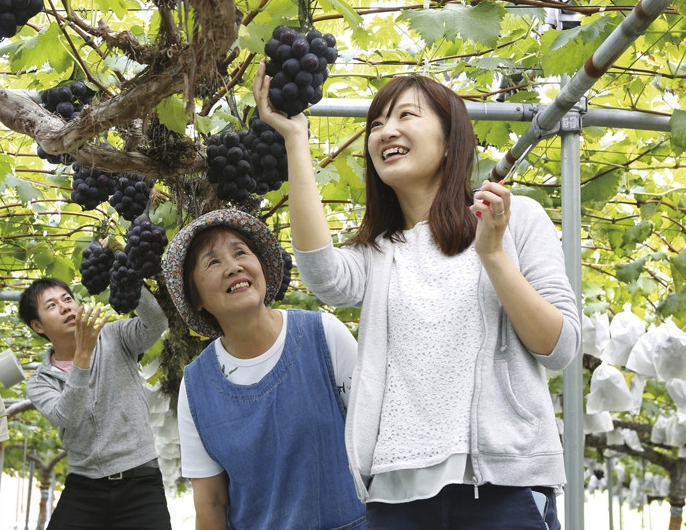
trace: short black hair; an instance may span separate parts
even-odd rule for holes
[[[34,320],[40,320],[38,314],[38,300],[42,293],[51,288],[55,287],[59,287],[63,289],[74,299],[74,295],[69,286],[63,281],[57,278],[42,278],[33,281],[24,291],[21,296],[19,302],[19,315],[23,322],[31,328],[31,322]],[[42,337],[49,340],[44,334],[38,333]]]

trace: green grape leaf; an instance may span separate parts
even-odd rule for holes
[[[591,56],[614,28],[607,17],[601,17],[587,24],[562,31],[551,30],[544,33],[541,38],[541,62],[546,76],[552,75],[571,74],[579,70]]]
[[[431,46],[444,35],[444,21],[443,10],[424,9],[419,11],[409,10],[403,12],[398,18],[398,21],[407,20],[410,28],[418,32],[427,45]]]
[[[60,73],[65,72],[74,62],[71,56],[61,44],[62,33],[57,24],[51,24],[44,30],[31,37],[24,39],[23,44],[11,58],[11,63],[13,71],[29,70],[33,67],[43,67],[47,61],[54,70]]]
[[[479,143],[492,145],[500,149],[502,149],[511,144],[509,123],[497,121],[488,121],[484,120],[482,121],[475,122],[474,127]]]
[[[41,197],[42,195],[38,189],[29,183],[22,180],[11,174],[6,174],[5,179],[5,183],[9,186],[15,189],[21,201],[25,204],[34,199]]]
[[[439,39],[443,37],[449,40],[455,40],[458,36],[491,47],[496,45],[500,34],[501,22],[506,13],[506,9],[499,4],[486,0],[473,7],[467,6],[450,4],[442,9],[406,10],[397,18],[408,21],[410,28],[418,32],[428,45],[432,45]]]
[[[581,200],[582,204],[591,203],[603,204],[615,197],[618,188],[621,175],[617,172],[612,172],[602,176],[588,181],[581,186]]]
[[[671,292],[657,307],[659,313],[664,317],[683,314],[686,312],[686,293],[676,294]]]
[[[446,8],[452,15],[446,22],[446,28],[455,28],[455,34],[450,33],[446,34],[451,41],[459,35],[474,42],[480,43],[490,47],[496,47],[501,28],[501,22],[506,13],[505,8],[500,4],[488,1],[484,1],[472,7],[450,4]]]
[[[670,264],[674,272],[679,275],[683,278],[686,278],[686,250],[682,250],[677,256],[670,258]]]
[[[641,221],[625,230],[623,236],[623,242],[625,249],[632,249],[647,239],[653,231],[653,224],[649,221]]]
[[[186,111],[185,103],[177,96],[171,96],[162,100],[156,107],[160,123],[172,131],[181,134],[185,134],[187,125],[190,117]]]
[[[126,16],[128,12],[128,8],[122,0],[96,0],[95,4],[96,3],[102,13],[107,13],[111,12],[115,14],[119,20],[123,20]]]
[[[686,148],[686,111],[675,109],[670,119],[671,135],[672,144],[681,148]]]
[[[51,257],[53,258],[45,269],[46,275],[63,279],[66,283],[71,283],[75,276],[75,266],[72,260],[66,258],[53,253],[51,253]]]
[[[621,282],[630,283],[637,281],[649,257],[645,256],[632,262],[625,264],[617,265],[616,270],[617,277]]]
[[[362,23],[362,18],[351,5],[343,0],[320,0],[319,3],[322,8],[326,11],[332,11],[343,16],[343,18],[347,24],[354,28],[359,27]]]

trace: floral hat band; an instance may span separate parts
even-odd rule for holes
[[[221,336],[223,332],[215,323],[210,321],[192,305],[184,288],[184,265],[188,248],[197,234],[211,227],[222,226],[233,230],[251,242],[257,251],[257,256],[266,271],[266,282],[267,286],[264,304],[269,305],[278,293],[283,278],[283,262],[280,245],[271,230],[259,219],[247,213],[233,209],[222,209],[212,211],[199,217],[181,229],[173,238],[169,244],[162,264],[166,285],[172,299],[183,320],[193,331],[205,337],[214,338]]]

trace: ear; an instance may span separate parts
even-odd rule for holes
[[[39,320],[35,319],[34,319],[30,321],[30,326],[33,330],[34,331],[39,334],[44,334],[44,330]]]

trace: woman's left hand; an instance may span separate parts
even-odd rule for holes
[[[510,191],[500,183],[484,181],[481,187],[475,194],[475,203],[470,209],[476,215],[478,219],[475,241],[475,250],[482,259],[490,254],[502,251],[502,239],[510,217],[510,208],[511,196]]]

